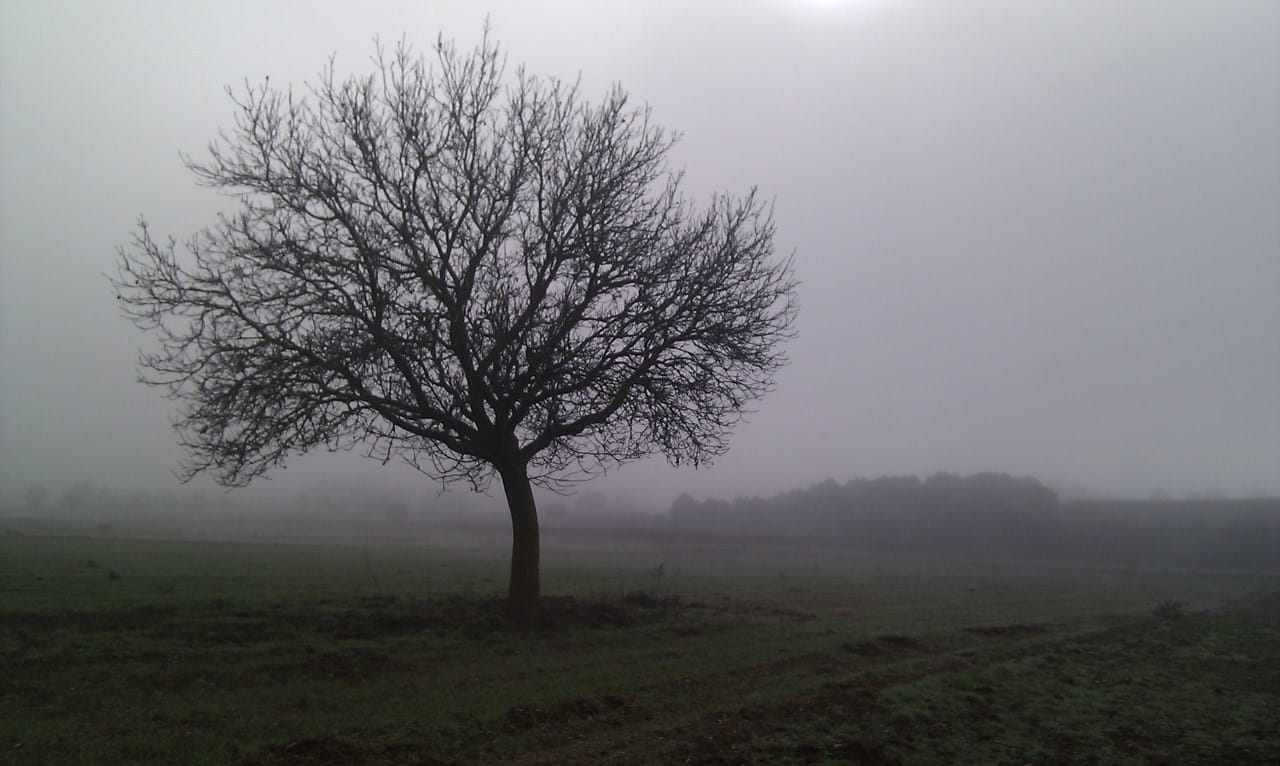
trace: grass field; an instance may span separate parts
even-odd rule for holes
[[[500,618],[506,559],[502,549],[332,546],[7,537],[0,547],[0,764],[858,763],[1280,763],[1280,577],[1125,570],[841,554],[780,548],[600,545],[544,551],[545,616],[536,629],[512,630]],[[1152,608],[1168,600],[1187,603],[1155,615]]]

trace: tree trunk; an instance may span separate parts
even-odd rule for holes
[[[508,597],[508,612],[511,619],[520,624],[527,624],[533,621],[538,614],[540,593],[539,574],[540,543],[536,507],[531,485],[524,465],[518,464],[501,469],[500,473],[513,524],[513,540]]]

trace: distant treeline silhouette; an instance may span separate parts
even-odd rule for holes
[[[914,476],[851,480],[843,484],[830,480],[768,498],[710,499],[701,502],[682,494],[670,508],[671,523],[679,530],[703,534],[746,535],[810,543],[815,542],[868,550],[921,552],[954,555],[1035,558],[1101,563],[1241,569],[1280,569],[1280,499],[1173,501],[1113,501],[1061,502],[1055,492],[1036,479],[986,472],[965,477],[941,472],[922,480]]]

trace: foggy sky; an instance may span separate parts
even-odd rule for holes
[[[693,196],[757,187],[776,202],[777,248],[796,254],[801,310],[789,366],[714,468],[672,470],[659,458],[614,472],[592,486],[662,508],[682,489],[703,497],[776,492],[825,478],[993,469],[1116,494],[1280,491],[1280,4],[1272,2],[980,2],[728,0],[721,2],[492,2],[487,14],[513,65],[572,80],[596,97],[618,81],[663,124],[685,135],[674,154]],[[33,481],[57,486],[82,477],[121,490],[169,488],[178,456],[169,401],[135,381],[136,350],[150,340],[119,315],[106,277],[139,215],[180,240],[208,223],[228,202],[195,185],[179,154],[196,157],[234,114],[222,87],[268,76],[279,85],[312,79],[333,52],[340,71],[366,71],[376,37],[428,47],[439,31],[469,47],[480,35],[487,9],[474,2],[338,3],[11,3],[0,4],[0,498],[11,500]],[[411,471],[344,455],[301,458],[271,478],[272,491],[289,494],[338,476],[433,493],[437,485]]]

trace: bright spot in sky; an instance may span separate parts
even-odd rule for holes
[[[816,8],[832,8],[852,6],[867,6],[872,4],[876,0],[788,0],[788,4]]]

